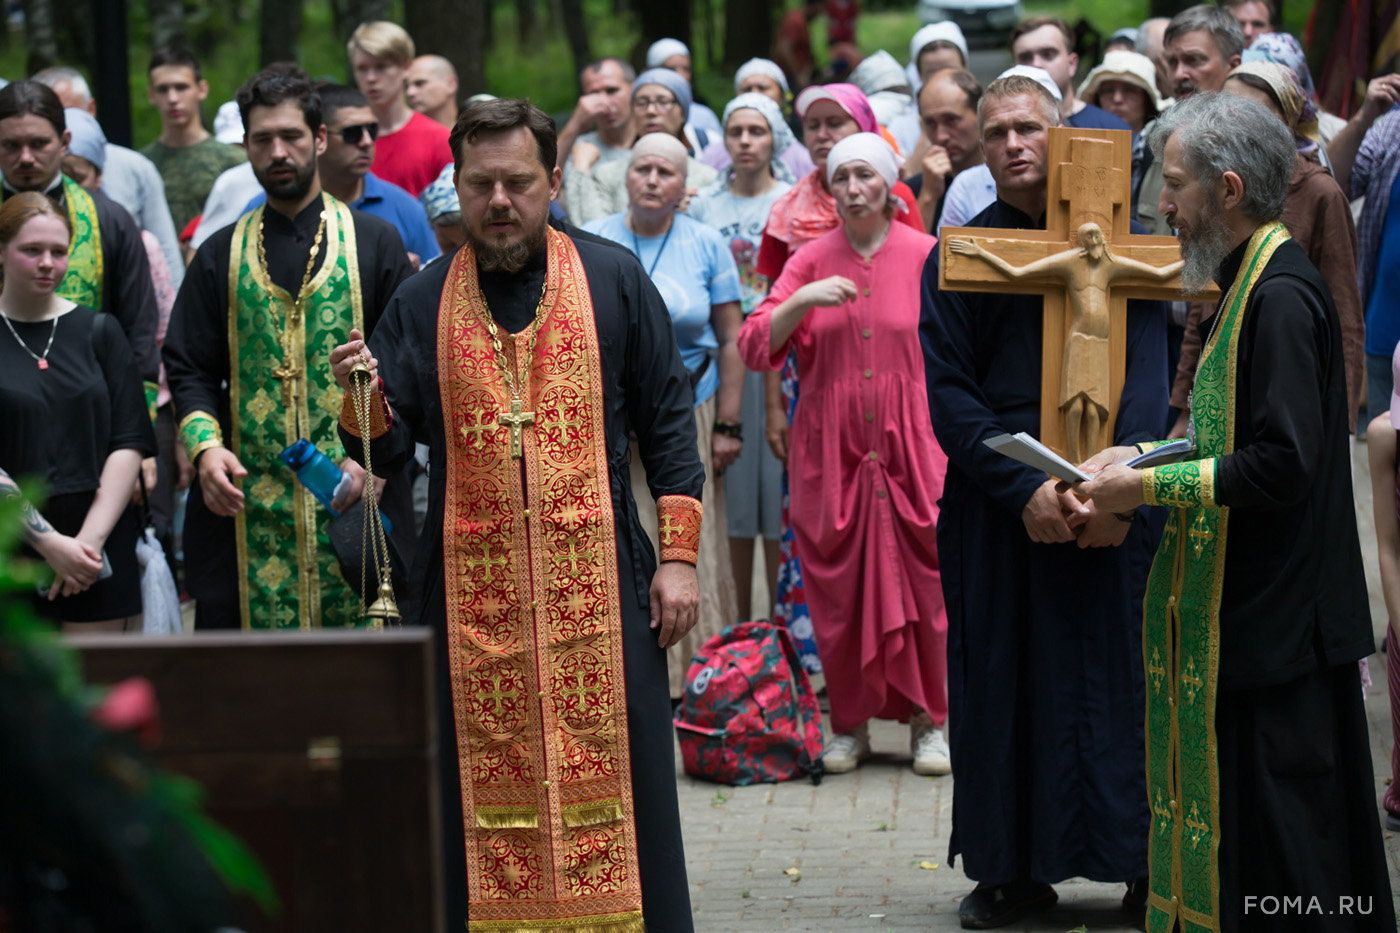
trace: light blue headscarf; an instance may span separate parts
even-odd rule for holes
[[[84,158],[101,173],[105,167],[105,148],[107,141],[100,124],[87,111],[75,108],[66,108],[64,112],[65,124],[71,135],[68,150],[70,154]]]
[[[689,114],[693,99],[692,91],[688,82],[679,73],[667,68],[655,67],[642,72],[632,84],[632,97],[635,98],[640,88],[648,84],[661,86],[670,91],[679,103],[683,114]]]
[[[768,124],[773,138],[773,147],[770,162],[772,173],[775,179],[791,184],[795,181],[792,171],[780,157],[781,153],[796,142],[794,135],[784,119],[778,104],[766,95],[754,92],[738,95],[727,104],[723,112],[722,123],[726,128],[730,117],[735,111],[742,109],[754,109],[762,115]],[[733,172],[732,165],[728,172]]]

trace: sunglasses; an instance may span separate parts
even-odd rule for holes
[[[375,122],[349,126],[339,129],[339,134],[343,141],[348,145],[354,146],[359,144],[363,134],[367,133],[371,142],[376,141],[379,134],[379,124]]]

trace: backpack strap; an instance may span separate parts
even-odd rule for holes
[[[820,708],[808,675],[802,665],[790,632],[783,625],[771,624],[786,659],[791,674],[795,696],[802,720],[801,727],[803,744],[808,760],[804,767],[811,778],[813,785],[820,785],[824,772],[822,757],[823,749]]]

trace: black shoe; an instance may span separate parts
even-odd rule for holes
[[[1391,832],[1400,832],[1400,817],[1386,810],[1385,813],[1385,830]]]
[[[960,925],[965,929],[993,929],[1014,923],[1028,914],[1053,906],[1059,897],[1050,885],[1026,881],[1018,881],[1003,885],[978,884],[974,891],[962,899],[959,909]]]
[[[1148,878],[1140,877],[1128,883],[1128,889],[1122,900],[1123,909],[1130,915],[1131,921],[1136,929],[1146,931],[1146,917],[1149,886]]]

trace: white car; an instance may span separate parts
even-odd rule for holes
[[[1020,0],[918,0],[916,10],[921,25],[950,20],[961,29],[970,45],[989,46],[1004,46],[1008,32],[1025,16]]]

